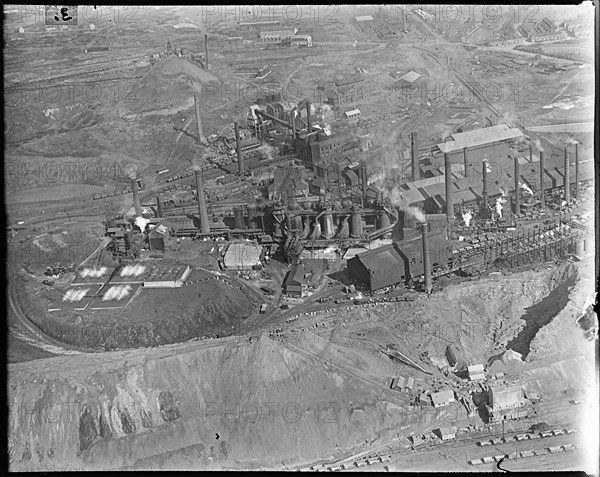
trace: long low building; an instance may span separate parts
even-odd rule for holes
[[[227,249],[224,256],[224,265],[227,270],[250,270],[255,266],[261,266],[261,260],[262,246],[249,242],[239,242],[230,244]]]

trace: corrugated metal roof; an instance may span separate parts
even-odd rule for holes
[[[420,74],[413,71],[409,71],[411,72],[406,73],[399,78],[399,80],[403,80],[407,82],[412,83],[422,76]]]
[[[443,152],[450,152],[462,150],[465,147],[472,147],[486,144],[497,141],[502,141],[517,138],[524,135],[518,128],[511,128],[505,124],[500,124],[495,126],[454,134],[452,136],[453,140],[443,143],[437,144],[437,147]]]
[[[293,266],[286,278],[284,285],[286,287],[290,285],[301,285],[304,283],[305,271],[303,264],[298,264]]]
[[[396,267],[403,264],[402,258],[394,246],[394,244],[391,244],[358,254],[357,257],[367,270],[378,271],[387,269],[391,267]]]
[[[374,18],[370,15],[367,15],[363,16],[359,16],[355,17],[355,18],[357,22],[368,21],[372,21],[373,19]]]

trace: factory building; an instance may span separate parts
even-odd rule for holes
[[[283,283],[283,287],[286,295],[297,297],[302,297],[302,287],[305,282],[305,269],[302,264],[298,264],[294,265],[288,273]]]
[[[490,387],[489,392],[489,404],[487,407],[490,422],[497,422],[501,420],[517,419],[525,416],[527,411],[523,408],[527,405],[527,401],[519,384],[512,386],[500,386]]]
[[[431,394],[431,398],[433,407],[440,407],[448,405],[454,402],[456,402],[453,390],[445,390],[443,391],[435,392]]]
[[[191,272],[191,268],[188,266],[154,266],[150,272],[145,277],[143,283],[143,288],[176,288],[181,287]]]
[[[262,266],[261,262],[262,248],[261,246],[250,242],[240,242],[236,243],[231,243],[228,247],[223,260],[224,267],[228,270],[249,270]]]
[[[399,219],[400,225],[401,240],[379,248],[358,254],[347,261],[349,277],[363,283],[368,286],[371,291],[410,280],[425,273],[425,264],[423,248],[423,238],[421,230],[422,225],[412,216],[401,211]],[[452,256],[452,247],[446,237],[446,221],[444,215],[428,215],[428,231],[427,242],[429,246],[430,267],[433,269],[447,262],[448,258]]]
[[[160,251],[164,252],[169,233],[168,229],[162,224],[155,227],[149,232],[148,236],[149,250],[152,251]]]

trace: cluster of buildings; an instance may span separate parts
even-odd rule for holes
[[[518,29],[522,36],[530,42],[560,41],[565,39],[565,33],[560,29],[558,29],[554,22],[545,17],[542,20],[536,23],[532,23],[524,22],[519,25]]]
[[[490,46],[511,45],[516,44],[520,44],[525,42],[525,38],[520,34],[518,30],[511,21],[507,21],[500,30],[493,30],[491,35],[486,41],[486,45]]]
[[[297,34],[298,30],[297,28],[286,30],[265,30],[267,31],[260,30],[258,42],[263,43],[274,44],[293,47],[312,47],[312,37],[307,34]]]

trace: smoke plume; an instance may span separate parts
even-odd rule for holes
[[[527,184],[519,182],[519,187],[521,188],[531,195],[535,195],[534,194],[532,190]]]
[[[471,219],[472,219],[472,214],[468,211],[467,211],[462,214],[462,217],[465,223],[465,226],[469,227]]]
[[[499,217],[502,218],[503,214],[503,204],[507,202],[503,197],[499,197],[496,201],[496,206],[495,204],[496,211]]]
[[[150,220],[137,216],[135,220],[135,225],[139,227],[142,233],[143,232],[144,232],[148,223],[150,222]]]
[[[536,138],[534,141],[534,144],[537,150],[541,152],[545,151],[539,139]]]

